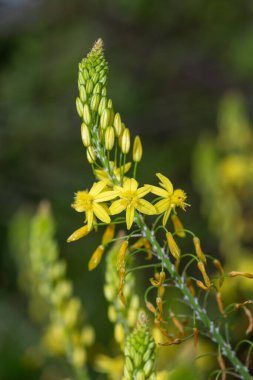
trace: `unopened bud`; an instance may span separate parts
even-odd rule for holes
[[[99,79],[99,75],[96,71],[92,76],[92,80],[94,84],[98,84],[97,83]]]
[[[104,140],[105,149],[111,151],[114,145],[115,136],[114,133],[114,130],[112,126],[108,126],[105,131],[105,135]]]
[[[96,158],[96,154],[93,147],[91,146],[90,145],[87,149],[86,153],[88,162],[91,164],[95,162]]]
[[[94,88],[93,90],[93,94],[100,94],[102,89],[102,87],[100,83],[97,83]]]
[[[67,242],[72,242],[77,240],[85,236],[89,233],[88,227],[89,226],[85,225],[84,226],[80,228],[75,231],[68,237]]]
[[[119,113],[116,113],[114,117],[114,121],[113,123],[115,131],[116,136],[119,137],[121,135],[123,127],[122,129],[122,127],[121,118]]]
[[[83,103],[85,103],[87,99],[87,96],[86,91],[84,86],[82,85],[79,90],[80,92],[80,98]]]
[[[247,272],[232,271],[227,274],[231,277],[235,277],[240,276],[245,277],[251,279],[253,279],[253,275],[252,274]]]
[[[115,233],[115,224],[109,224],[106,229],[103,235],[102,240],[102,244],[105,245],[109,243],[113,238]]]
[[[107,105],[107,100],[105,96],[103,96],[100,101],[98,109],[98,113],[101,117],[102,113],[106,107]]]
[[[178,216],[175,214],[174,213],[171,217],[173,223],[174,229],[177,235],[177,236],[182,237],[182,238],[186,236],[186,234],[184,230],[184,227]]]
[[[133,161],[136,162],[140,162],[142,157],[143,152],[142,145],[141,141],[139,136],[136,136],[134,140],[133,149]]]
[[[91,122],[91,116],[89,107],[87,103],[85,105],[84,103],[83,110],[83,119],[84,121],[88,126]]]
[[[84,123],[82,123],[81,128],[81,135],[82,141],[84,146],[87,147],[91,144],[90,133],[88,126]]]
[[[194,236],[193,238],[194,248],[195,246],[195,251],[197,256],[201,262],[206,263],[206,258],[203,252],[201,247],[200,240],[198,237]]]
[[[89,271],[90,271],[96,268],[99,264],[101,260],[105,249],[103,245],[99,245],[97,249],[96,249],[92,255],[91,259],[89,260],[88,267]]]
[[[90,104],[91,110],[96,111],[97,111],[99,106],[100,100],[100,96],[97,94],[93,94],[91,100]]]
[[[199,261],[197,265],[198,267],[198,268],[202,274],[204,281],[205,285],[209,288],[211,285],[210,279],[209,278],[206,272],[205,266],[203,262],[201,261]]]
[[[123,154],[127,154],[129,152],[130,148],[130,132],[128,128],[124,128],[126,129],[124,130],[121,138],[121,149]]]
[[[93,80],[89,79],[86,84],[86,90],[87,94],[91,94],[93,90],[94,86],[92,81]]]
[[[90,79],[90,77],[88,71],[85,69],[82,71],[82,74],[85,82],[86,81]]]
[[[83,115],[83,104],[80,98],[77,97],[76,100],[76,108],[79,116],[82,117]]]
[[[167,232],[166,235],[167,240],[170,252],[176,260],[179,260],[180,258],[181,253],[180,249],[177,244],[172,235],[170,232]]]
[[[105,108],[102,113],[101,116],[100,121],[100,125],[102,129],[107,129],[105,128],[109,125],[111,113],[111,110],[107,108]]]

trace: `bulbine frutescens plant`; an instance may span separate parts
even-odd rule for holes
[[[117,258],[117,266],[120,282],[118,293],[123,304],[125,303],[124,286],[125,278],[129,270],[126,254],[129,250],[133,255],[145,251],[149,257],[158,261],[147,265],[156,268],[154,276],[151,280],[151,286],[145,294],[145,302],[154,317],[154,322],[166,339],[161,345],[179,344],[190,337],[194,337],[196,343],[200,331],[218,345],[217,356],[221,367],[217,372],[217,377],[233,374],[243,379],[251,379],[248,368],[238,358],[229,341],[229,337],[224,335],[223,323],[225,319],[220,292],[220,288],[225,276],[220,262],[202,252],[199,239],[190,231],[184,229],[177,215],[177,209],[187,209],[186,195],[183,190],[174,188],[170,180],[162,173],[156,173],[160,186],[147,184],[140,186],[137,180],[137,167],[142,157],[142,145],[139,136],[135,137],[132,149],[129,129],[123,123],[120,114],[114,110],[113,103],[107,95],[107,84],[108,66],[103,53],[103,41],[99,39],[90,52],[79,64],[78,82],[79,96],[76,101],[77,111],[82,120],[81,131],[82,140],[86,149],[87,157],[96,179],[90,190],[83,190],[76,193],[72,207],[77,211],[85,214],[84,224],[69,237],[68,242],[74,241],[100,228],[106,227],[105,237],[93,254],[89,262],[89,270],[94,269],[100,262],[107,246],[116,239],[121,241]],[[181,294],[178,298],[191,310],[192,314],[186,330],[180,317],[166,307],[164,296],[166,288],[176,288]],[[199,291],[204,292],[206,300],[210,293],[216,293],[220,314],[216,322],[209,317],[203,297],[199,296]],[[177,237],[184,238],[187,234],[193,238],[195,254],[182,254],[177,242]],[[113,236],[116,225],[126,226],[128,234],[118,237]],[[219,277],[212,281],[207,273],[210,262],[217,271]],[[178,332],[177,337],[167,330],[168,319],[174,324]],[[152,289],[157,291],[155,303],[150,302],[149,295]],[[201,277],[197,278],[191,275],[190,268],[194,268]],[[245,274],[234,271],[231,276]],[[132,360],[126,352],[126,362]],[[153,216],[150,223],[146,216]],[[171,230],[171,221],[174,226],[174,231]],[[227,368],[223,360],[227,359]],[[144,373],[140,379],[146,378]]]

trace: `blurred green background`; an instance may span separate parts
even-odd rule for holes
[[[87,162],[80,138],[80,121],[75,108],[75,99],[77,95],[77,65],[98,37],[102,37],[105,44],[105,54],[110,66],[109,85],[109,94],[132,134],[140,134],[143,140],[144,156],[139,172],[139,179],[148,182],[154,181],[154,172],[160,171],[169,176],[174,184],[186,190],[191,208],[184,216],[184,223],[199,233],[208,249],[213,250],[218,246],[217,239],[209,232],[207,221],[200,216],[200,197],[194,190],[192,182],[192,157],[199,135],[206,132],[216,134],[218,108],[221,98],[226,91],[237,90],[245,96],[247,109],[252,117],[253,83],[253,4],[251,0],[214,0],[210,1],[192,0],[183,3],[175,0],[109,0],[105,1],[91,0],[0,0],[0,163],[1,167],[0,188],[0,247],[1,251],[0,282],[1,299],[0,304],[0,380],[37,379],[39,375],[26,367],[20,358],[21,351],[36,338],[37,331],[29,320],[26,309],[26,300],[17,289],[15,265],[9,253],[8,242],[8,225],[15,212],[23,205],[34,211],[40,199],[47,199],[51,202],[57,226],[57,236],[63,257],[67,259],[69,276],[74,280],[76,292],[82,297],[88,318],[93,321],[101,344],[106,344],[111,328],[106,319],[101,320],[101,315],[106,315],[106,306],[102,292],[103,280],[103,265],[94,273],[88,273],[87,268],[88,257],[98,242],[96,235],[71,245],[66,245],[66,237],[81,224],[82,218],[70,208],[74,191],[91,186],[92,174]]]

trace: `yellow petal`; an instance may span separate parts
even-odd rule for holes
[[[93,228],[93,223],[94,217],[93,212],[92,210],[88,210],[86,213],[87,223],[89,232],[90,230],[91,232],[92,226]]]
[[[138,190],[137,188],[136,195],[139,198],[141,198],[143,197],[151,191],[152,187],[151,185],[144,185],[144,186],[139,188]]]
[[[170,180],[166,177],[160,173],[156,173],[156,175],[159,179],[161,181],[161,185],[170,193],[168,194],[172,194],[173,192],[173,186]]]
[[[127,229],[129,230],[131,227],[133,223],[134,217],[134,211],[135,211],[134,207],[130,205],[126,209],[126,219]]]
[[[100,205],[96,203],[93,203],[93,209],[94,213],[98,219],[105,223],[110,223],[110,218],[106,210]]]
[[[171,210],[171,208],[170,208],[164,213],[163,220],[163,225],[165,226],[169,217]]]
[[[95,172],[96,175],[98,179],[103,180],[108,179],[108,175],[105,171],[100,169],[96,169]]]
[[[72,242],[77,240],[85,236],[89,233],[88,227],[89,226],[85,225],[84,226],[76,230],[68,237],[67,242]]]
[[[126,201],[122,199],[120,199],[115,201],[111,204],[111,205],[109,209],[110,214],[113,215],[121,213],[126,207],[127,205]]]
[[[99,246],[94,252],[92,255],[91,259],[89,260],[88,267],[89,271],[93,270],[94,269],[98,266],[101,261],[104,251],[104,247],[103,245],[99,245]]]
[[[137,190],[138,186],[138,182],[133,178],[127,178],[124,183],[123,188],[124,186],[124,190],[127,190],[131,192],[135,192]]]
[[[139,199],[137,206],[136,205],[137,210],[144,214],[151,215],[157,214],[156,213],[156,208],[149,202],[143,199]]]
[[[166,211],[169,207],[170,209],[170,199],[166,198],[168,199],[163,199],[159,201],[155,204],[155,207],[158,213],[162,213]]]
[[[103,181],[100,181],[96,183],[94,183],[89,192],[89,194],[93,196],[94,197],[100,193],[105,187],[107,185],[106,181],[102,180]]]
[[[116,191],[105,191],[103,192],[99,193],[101,194],[96,195],[95,201],[93,202],[103,202],[111,200],[115,198],[116,197],[117,197],[118,192]]]
[[[160,196],[164,198],[168,198],[169,195],[167,191],[161,188],[156,186],[152,186],[151,190],[151,194],[152,193],[156,195]]]

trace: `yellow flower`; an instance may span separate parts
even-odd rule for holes
[[[163,221],[163,226],[167,223],[171,210],[176,208],[178,206],[185,210],[185,206],[189,205],[185,202],[186,198],[186,194],[183,190],[179,189],[174,190],[171,181],[166,177],[160,173],[155,173],[161,182],[159,183],[162,188],[156,186],[152,186],[151,192],[154,194],[164,198],[156,203],[155,206],[159,214],[164,212]]]
[[[131,167],[131,163],[129,162],[125,164],[126,165],[120,167],[116,167],[115,163],[112,161],[110,161],[110,166],[112,167],[114,175],[119,182],[120,180],[122,172],[123,174],[127,173],[130,169]],[[103,180],[105,180],[109,186],[113,186],[113,185],[110,174],[106,171],[103,169],[97,169],[96,168],[95,173],[98,179]]]
[[[119,197],[120,198],[112,203],[109,209],[111,215],[119,214],[124,210],[126,210],[126,219],[127,229],[130,229],[133,223],[135,210],[145,214],[150,215],[156,214],[156,210],[154,206],[149,202],[143,199],[142,198],[151,191],[152,186],[148,185],[138,188],[138,183],[135,179],[131,178],[126,178],[122,186],[115,186],[114,189]]]
[[[87,224],[89,232],[92,229],[94,222],[96,216],[100,220],[105,223],[110,223],[110,219],[107,207],[103,204],[98,204],[102,202],[108,201],[116,197],[117,193],[114,191],[103,191],[107,185],[107,181],[100,181],[94,184],[89,191],[78,191],[75,195],[75,200],[72,206],[77,212],[84,212],[86,216]]]

